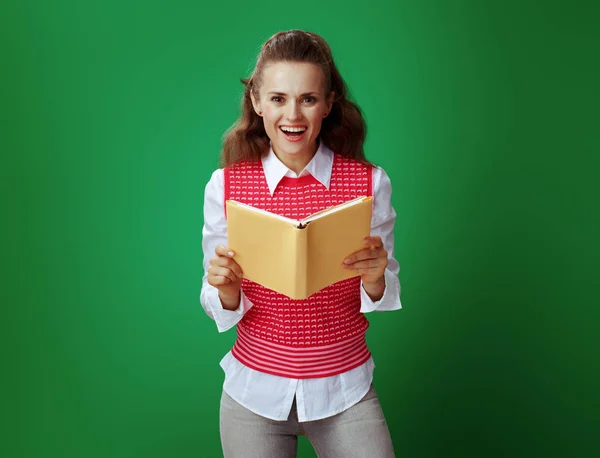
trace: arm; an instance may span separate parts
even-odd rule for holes
[[[204,225],[202,231],[203,266],[204,272],[200,297],[200,302],[205,311],[216,323],[219,332],[223,332],[231,328],[240,321],[244,314],[252,307],[252,303],[247,299],[242,290],[240,290],[239,302],[226,299],[223,303],[219,295],[219,290],[208,283],[208,272],[210,260],[215,254],[216,247],[220,245],[227,246],[227,222],[224,211],[224,189],[223,170],[219,169],[214,172],[205,189],[203,210],[204,216]]]
[[[380,237],[384,248],[388,254],[387,259],[388,263],[383,276],[375,283],[364,284],[361,280],[361,312],[365,313],[373,311],[387,311],[398,310],[402,308],[400,298],[401,289],[398,275],[400,267],[394,256],[394,225],[396,218],[396,214],[391,204],[392,187],[390,179],[383,169],[376,167],[373,171],[373,182],[374,206],[371,227],[371,236]]]

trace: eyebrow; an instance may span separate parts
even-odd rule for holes
[[[319,93],[314,91],[310,91],[312,92],[306,92],[302,94],[300,94],[300,97],[302,97],[310,95],[319,95]],[[275,91],[271,91],[267,93],[270,95],[270,94],[277,95],[287,95],[286,93]]]

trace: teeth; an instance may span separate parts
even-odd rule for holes
[[[287,127],[281,127],[281,131],[282,130],[286,132],[303,132],[307,129],[306,128],[302,127],[297,128]]]

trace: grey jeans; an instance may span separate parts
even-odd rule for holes
[[[276,421],[257,415],[239,404],[223,391],[220,408],[220,432],[224,458],[296,458],[298,435],[305,435],[313,446],[319,458],[395,458],[389,430],[373,385],[370,390],[360,402],[345,411],[331,417],[320,420],[305,422],[298,421],[295,401],[287,421]]]

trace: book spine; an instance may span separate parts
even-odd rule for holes
[[[308,226],[300,227],[294,229],[294,256],[296,260],[295,279],[295,293],[293,298],[298,299],[302,299],[307,297],[308,285],[308,237]]]

